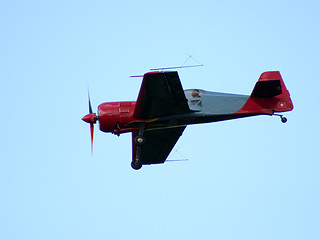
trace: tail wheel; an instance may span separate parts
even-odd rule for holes
[[[287,118],[285,117],[281,117],[281,119],[282,123],[286,123],[287,122]]]
[[[281,118],[281,122],[284,123],[288,122],[287,121],[287,118],[282,115],[273,113],[273,115],[278,116]]]

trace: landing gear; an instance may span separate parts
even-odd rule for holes
[[[131,167],[135,170],[139,170],[142,166],[143,165],[141,160],[140,159],[140,153],[143,145],[145,144],[146,140],[144,136],[143,135],[144,129],[146,124],[142,123],[141,122],[137,136],[134,139],[134,143],[136,146],[136,150],[134,159],[131,163]]]
[[[287,122],[287,118],[282,116],[281,119],[282,123],[286,123]]]
[[[143,146],[145,143],[145,138],[141,135],[137,135],[139,136],[136,136],[134,140],[136,145],[139,146]]]
[[[272,115],[278,116],[282,119],[281,120],[282,123],[286,123],[287,122],[287,118],[282,115],[278,114],[274,114]]]
[[[142,123],[141,122],[138,134],[135,138],[134,140],[136,145],[138,146],[142,146],[144,145],[146,141],[144,136],[143,135],[144,130],[145,126],[145,125],[146,124]]]
[[[142,166],[142,165],[141,161],[137,160],[135,160],[131,162],[131,167],[135,170],[139,170]]]

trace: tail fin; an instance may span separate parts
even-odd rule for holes
[[[290,95],[284,83],[279,71],[271,71],[262,73],[251,94],[248,100],[241,110],[244,112],[252,112],[266,114],[272,114],[275,112],[284,112],[293,110],[293,105],[291,100]]]

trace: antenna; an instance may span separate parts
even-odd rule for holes
[[[168,162],[178,162],[185,161],[189,161],[189,159],[174,159],[176,160],[171,159],[173,160],[169,159],[165,161]]]
[[[200,65],[195,65],[181,66],[171,67],[155,68],[149,69],[152,71],[162,70],[171,69],[178,69],[185,68],[198,67],[205,66],[202,64]]]
[[[131,78],[143,77],[145,75],[131,75],[133,76],[128,76]]]
[[[158,71],[156,70],[162,71],[160,70],[175,69],[187,68],[196,67],[200,67],[205,66],[193,57],[194,53],[194,51],[191,55],[187,53],[185,53],[189,56],[185,62],[180,66],[170,67],[155,68],[149,69],[152,71]],[[199,64],[193,65],[189,65],[185,66],[185,65],[191,58]]]
[[[194,51],[191,55],[188,53],[186,53],[188,56],[187,60],[180,66],[168,67],[155,68],[151,68],[150,71],[159,71],[171,69],[180,69],[185,68],[200,67],[205,66],[193,57],[194,53]],[[185,67],[185,65],[191,58],[199,64],[191,65],[186,65]],[[132,78],[139,78],[145,76],[143,75],[133,75],[128,77]]]
[[[176,147],[178,148],[174,149],[174,152],[170,152],[172,153],[168,156],[171,158],[176,154],[179,154],[181,158],[182,159],[169,159],[165,161],[168,162],[176,162],[185,161],[189,161],[189,159],[179,151],[180,147]]]
[[[201,63],[193,57],[193,56],[195,52],[194,52],[190,55],[189,53],[185,53],[189,56],[187,59],[181,66],[184,66],[189,60],[191,58],[196,62],[201,65],[204,65]]]

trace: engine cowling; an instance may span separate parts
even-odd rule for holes
[[[114,132],[115,129],[120,128],[124,128],[127,123],[134,120],[132,118],[135,106],[135,102],[110,102],[99,105],[98,109],[99,111],[99,116],[100,130],[104,132]]]

